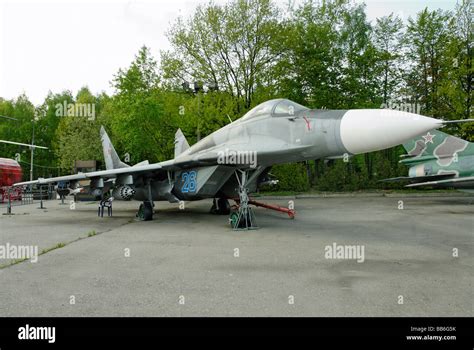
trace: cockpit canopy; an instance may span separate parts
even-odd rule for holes
[[[295,115],[304,110],[309,110],[308,108],[287,99],[273,99],[260,104],[255,107],[245,114],[240,120],[248,120],[252,118],[264,115],[268,115],[274,117],[290,117]]]

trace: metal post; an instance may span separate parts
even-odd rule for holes
[[[43,205],[43,196],[42,191],[42,187],[40,184],[39,188],[40,186],[40,207],[37,209],[46,209]]]
[[[34,152],[34,130],[35,126],[34,119],[33,117],[32,125],[33,129],[32,134],[32,143],[31,150],[30,167],[30,181],[33,181],[33,170]]]
[[[147,179],[147,183],[148,197],[150,204],[151,202],[152,207],[154,207],[154,205],[152,193],[151,183],[151,179]]]
[[[201,124],[200,107],[201,102],[200,101],[201,96],[200,95],[199,91],[197,92],[198,106],[198,117],[197,134],[197,141],[198,143],[201,139],[200,124]]]
[[[7,215],[11,215],[11,188],[9,188],[7,193],[8,197],[7,211]]]

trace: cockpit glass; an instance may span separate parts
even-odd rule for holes
[[[292,101],[288,100],[281,100],[276,106],[273,112],[274,117],[275,116],[293,116],[303,110],[307,110],[309,109]]]
[[[241,119],[243,120],[247,120],[251,118],[263,115],[284,116],[290,116],[294,115],[303,110],[308,110],[308,108],[286,99],[276,99],[267,101],[255,107],[245,114]]]
[[[272,110],[276,103],[276,100],[271,100],[258,105],[245,114],[242,118],[244,120],[248,119],[265,114],[269,114],[273,111]]]

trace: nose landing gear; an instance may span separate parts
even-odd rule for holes
[[[236,173],[237,180],[239,184],[238,192],[239,196],[237,210],[231,213],[229,220],[231,227],[235,230],[245,230],[258,229],[256,222],[255,216],[249,204],[249,200],[248,193],[249,189],[246,187],[248,182],[248,171],[241,170],[237,170]]]
[[[245,170],[237,169],[235,173],[239,185],[238,189],[238,198],[234,198],[236,205],[232,206],[233,210],[230,215],[229,222],[231,226],[234,230],[245,230],[258,229],[255,216],[250,205],[261,207],[272,210],[285,213],[292,219],[294,219],[296,213],[293,208],[286,208],[278,205],[262,203],[249,198],[249,190],[248,185],[262,172],[258,169],[249,175],[252,170]]]

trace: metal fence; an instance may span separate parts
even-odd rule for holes
[[[12,207],[16,206],[32,204],[36,202],[40,202],[40,208],[44,207],[43,206],[43,201],[53,199],[56,192],[53,186],[47,185],[32,187],[34,186],[26,186],[21,188],[7,187],[2,187],[0,190],[0,207],[6,207],[6,213],[11,215],[12,211]]]

